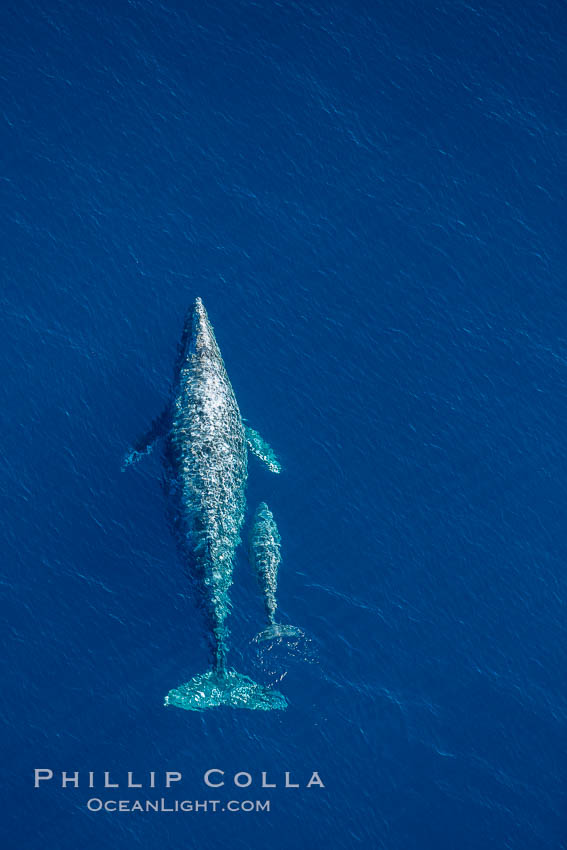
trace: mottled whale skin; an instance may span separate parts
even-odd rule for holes
[[[249,559],[255,573],[262,592],[268,623],[268,627],[257,635],[254,640],[258,642],[275,638],[303,636],[303,632],[295,626],[276,622],[278,572],[281,561],[281,539],[278,528],[271,510],[266,503],[262,502],[258,506],[255,513],[249,541]]]
[[[171,403],[126,458],[126,466],[147,454],[158,437],[165,437],[164,461],[170,509],[177,539],[188,570],[200,587],[200,595],[209,616],[213,646],[213,669],[172,690],[166,698],[166,704],[194,710],[221,705],[261,709],[286,708],[287,702],[280,693],[262,686],[226,667],[228,629],[225,622],[230,609],[229,592],[232,582],[235,551],[238,545],[246,508],[245,495],[249,449],[259,456],[273,472],[280,472],[280,466],[272,450],[257,433],[245,427],[214,333],[202,301],[198,297],[187,317],[179,350]]]
[[[215,640],[215,667],[220,668],[224,665],[226,633],[224,623],[229,610],[228,594],[232,581],[234,553],[238,545],[245,512],[245,490],[247,478],[247,444],[242,417],[203,303],[198,298],[187,320],[181,347],[179,367],[175,382],[171,428],[169,439],[180,508],[179,530],[199,567],[204,593],[208,599]]]

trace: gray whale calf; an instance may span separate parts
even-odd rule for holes
[[[201,299],[197,298],[187,317],[179,352],[172,400],[150,430],[126,456],[125,465],[131,464],[149,452],[159,436],[165,438],[164,461],[169,502],[176,536],[190,575],[198,584],[203,605],[209,618],[213,653],[212,669],[171,690],[164,703],[193,711],[223,705],[265,710],[286,708],[287,701],[281,693],[255,683],[252,679],[229,668],[226,663],[228,631],[226,621],[230,606],[229,592],[232,582],[234,558],[244,518],[248,450],[257,454],[273,472],[279,472],[280,466],[272,450],[255,431],[245,426],[211,325]]]
[[[279,565],[281,561],[281,538],[273,515],[266,502],[261,502],[255,512],[249,544],[249,560],[256,574],[263,596],[268,623],[268,627],[255,636],[254,641],[259,642],[275,638],[290,637],[302,637],[303,633],[300,629],[292,625],[277,623],[275,619],[277,604],[276,596]]]

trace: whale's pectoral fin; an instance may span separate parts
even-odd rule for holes
[[[128,450],[124,457],[122,465],[123,470],[127,467],[135,463],[144,456],[150,454],[157,440],[164,436],[167,432],[171,418],[171,410],[168,404],[159,416],[154,419],[148,431],[137,440],[133,447]]]
[[[268,469],[274,473],[281,473],[281,465],[273,449],[261,436],[258,432],[249,426],[245,426],[246,439],[249,450],[257,457],[264,462]]]

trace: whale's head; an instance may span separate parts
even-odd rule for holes
[[[201,298],[197,297],[188,312],[186,317],[182,341],[182,355],[187,356],[196,354],[205,356],[218,353],[218,348],[213,329],[208,317],[205,307]]]
[[[196,297],[192,309],[200,318],[205,318],[208,322],[208,317],[202,300],[200,297]]]

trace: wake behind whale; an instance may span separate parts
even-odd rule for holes
[[[126,466],[149,452],[155,440],[161,436],[165,437],[164,461],[169,499],[180,550],[194,579],[198,581],[210,622],[213,648],[213,665],[211,670],[170,691],[164,703],[191,710],[223,705],[267,710],[286,708],[287,702],[284,696],[227,667],[226,663],[228,630],[226,625],[235,551],[240,541],[240,532],[244,518],[248,449],[258,455],[274,473],[280,468],[272,450],[254,430],[245,428],[210,322],[201,299],[197,298],[187,317],[178,357],[172,401],[126,458]]]

